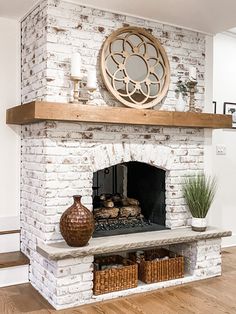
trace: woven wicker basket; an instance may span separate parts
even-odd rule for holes
[[[180,278],[184,277],[184,257],[177,255],[177,254],[165,249],[155,249],[149,250],[144,252],[144,260],[141,260],[139,264],[139,279],[144,282],[150,284],[148,283],[153,283],[163,281]],[[135,253],[130,253],[128,257],[134,261],[136,260]],[[170,258],[166,260],[155,261],[156,258],[162,258],[167,256]]]
[[[138,266],[135,262],[117,255],[112,255],[114,256],[99,257],[95,259],[94,266],[94,288],[93,286],[94,295],[98,295],[116,291],[118,291],[132,288],[137,287],[138,283]],[[120,268],[100,270],[102,265],[111,265],[113,264],[121,264],[124,266]]]

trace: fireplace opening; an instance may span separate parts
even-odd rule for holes
[[[93,177],[93,213],[95,221],[95,228],[94,237],[141,232],[162,230],[167,229],[165,226],[165,218],[166,214],[165,207],[165,171],[145,163],[139,162],[128,162],[115,165],[96,172]]]

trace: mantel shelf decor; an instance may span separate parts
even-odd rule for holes
[[[87,68],[87,75],[82,74],[81,71],[81,57],[80,53],[75,53],[72,55],[71,62],[71,80],[73,83],[74,87],[72,103],[76,103],[81,102],[86,103],[93,98],[92,95],[97,88],[96,77],[96,70],[90,67]],[[82,81],[85,75],[87,79],[87,81],[86,88],[87,92],[90,96],[85,97],[81,97],[80,93],[82,86]]]
[[[112,93],[114,97],[126,106],[141,109],[150,108],[160,103],[165,96],[168,90],[170,81],[170,68],[167,55],[161,43],[151,34],[142,28],[136,27],[123,27],[113,32],[105,41],[102,49],[101,58],[101,72],[103,80],[108,90]]]
[[[87,122],[102,123],[119,124],[142,125],[152,125],[173,127],[206,128],[232,128],[232,116],[230,115],[213,114],[205,113],[179,112],[149,110],[138,110],[130,108],[126,108],[103,106],[92,106],[80,104],[73,104],[57,103],[41,101],[35,101],[30,103],[14,107],[7,110],[6,117],[7,124],[19,124],[21,125],[51,120],[69,122]]]

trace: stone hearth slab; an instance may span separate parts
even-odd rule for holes
[[[121,235],[96,238],[92,238],[87,246],[83,247],[69,247],[64,241],[55,243],[47,244],[48,245],[42,243],[37,246],[37,252],[49,259],[54,260],[58,260],[75,257],[81,257],[89,255],[94,255],[108,253],[112,253],[136,249],[142,249],[172,244],[192,242],[202,240],[218,238],[232,236],[232,231],[224,230],[209,226],[205,232],[196,232],[191,230],[191,228],[182,228],[171,230],[157,231],[142,233],[138,233],[127,235]]]

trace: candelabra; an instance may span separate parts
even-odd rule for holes
[[[88,87],[90,86],[85,87],[88,93],[87,94],[85,98],[85,96],[80,94],[80,92],[83,87],[82,81],[83,77],[81,76],[82,77],[71,76],[71,80],[73,83],[73,99],[70,101],[73,103],[84,103],[84,104],[92,102],[93,98],[93,94],[96,90],[96,88],[94,87]]]

